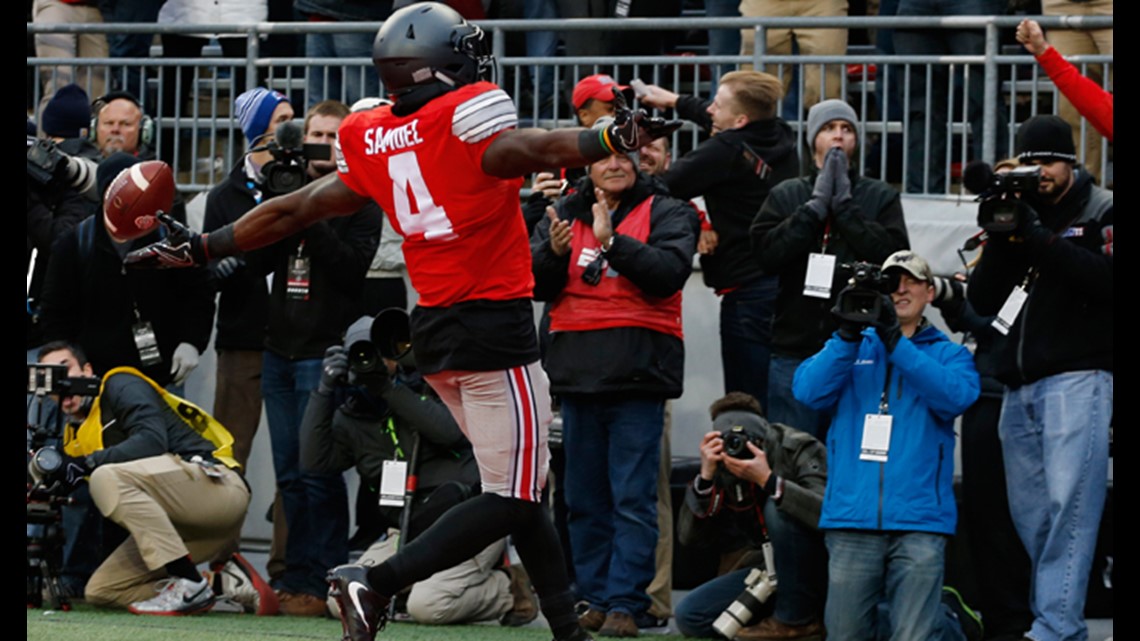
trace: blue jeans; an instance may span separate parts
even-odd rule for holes
[[[754,612],[749,625],[755,625],[770,614],[781,622],[791,625],[804,625],[818,619],[823,611],[827,583],[826,554],[821,533],[787,516],[777,508],[773,501],[765,501],[764,518],[773,548],[774,562],[778,580],[778,590],[759,612]],[[678,629],[687,636],[715,638],[719,636],[712,627],[713,621],[744,591],[744,581],[750,569],[742,569],[717,577],[693,590],[676,607],[674,613]]]
[[[961,630],[946,624],[941,602],[946,536],[932,533],[831,530],[824,534],[829,556],[829,581],[825,620],[828,637],[848,641],[870,641],[877,638],[880,625],[880,603],[886,601],[892,639],[950,640],[961,637]]]
[[[302,471],[300,464],[300,425],[312,391],[319,385],[322,359],[292,361],[266,350],[263,363],[262,389],[269,429],[277,487],[281,497],[289,535],[285,547],[285,572],[276,587],[286,591],[324,597],[328,589],[324,579],[328,569],[346,562],[348,555],[348,513],[346,488],[341,474],[324,474]]]
[[[338,100],[350,106],[363,97],[380,97],[378,75],[372,63],[362,66],[338,66],[331,64],[308,67],[307,73],[307,103],[309,107],[327,99]],[[305,55],[309,58],[371,58],[374,33],[322,33],[305,35]]]
[[[647,611],[651,602],[646,590],[655,573],[655,547],[658,535],[656,513],[657,481],[664,413],[664,399],[596,400],[586,397],[563,397],[562,402],[566,464],[565,492],[569,513],[568,525],[580,598],[601,612],[620,611],[636,616]]]
[[[830,413],[815,410],[797,401],[792,391],[792,384],[796,370],[804,359],[779,356],[773,355],[770,360],[769,377],[769,406],[767,410],[768,420],[774,423],[781,423],[808,433],[826,443],[826,435],[832,417]]]
[[[965,114],[973,132],[971,149],[967,154],[967,159],[981,159],[984,100],[983,72],[980,65],[970,66],[967,86],[954,88],[954,105],[948,104],[952,84],[959,81],[949,75],[950,65],[935,64],[930,66],[930,80],[928,100],[927,65],[913,65],[909,73],[909,90],[905,106],[910,118],[907,130],[906,193],[946,193],[946,158],[948,139],[946,123],[954,119],[954,111],[961,108],[963,91],[965,95]],[[895,53],[902,55],[976,55],[984,52],[985,36],[983,31],[959,29],[935,30],[896,29],[893,35]],[[1006,8],[1005,0],[900,0],[897,16],[937,16],[1000,15]],[[999,125],[998,138],[998,158],[1003,157],[1004,136]],[[891,82],[906,87],[904,77],[892,77]],[[1002,122],[1002,111],[997,109],[998,123]],[[927,131],[927,115],[931,128]]]
[[[1108,431],[1113,411],[1113,373],[1093,370],[1054,375],[1016,389],[1006,389],[999,426],[1003,451],[1011,516],[1034,569],[1030,607],[1035,619],[1027,636],[1037,641],[1087,638],[1083,612],[1089,574],[1106,492],[1108,449]]]
[[[741,50],[741,33],[739,29],[708,29],[708,50],[710,55],[738,55]],[[740,17],[739,0],[705,0],[706,17]],[[718,64],[713,66],[713,71],[710,83],[709,95],[714,97],[717,90],[720,77],[738,67],[734,64]]]
[[[721,300],[720,320],[721,354],[726,393],[732,391],[742,391],[750,394],[760,401],[762,407],[767,408],[769,380],[769,360],[771,355],[772,323],[776,299],[779,288],[778,277],[767,276],[725,294]]]

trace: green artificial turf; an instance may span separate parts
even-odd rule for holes
[[[330,619],[283,617],[259,617],[248,615],[216,613],[187,617],[138,616],[122,611],[103,610],[80,604],[71,613],[27,609],[27,641],[263,641],[268,639],[340,641],[341,627],[338,621]],[[378,636],[379,641],[550,641],[550,630],[537,624],[518,628],[507,628],[494,624],[455,626],[429,626],[406,623],[390,623]],[[675,635],[642,635],[647,639],[675,640],[683,638]]]

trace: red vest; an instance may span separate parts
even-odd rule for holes
[[[567,283],[550,311],[551,331],[585,331],[623,327],[640,327],[683,339],[682,324],[681,291],[664,298],[647,295],[631,281],[606,264],[601,281],[594,287],[583,281],[581,276],[585,269],[600,253],[600,245],[593,233],[591,225],[575,218],[571,226],[570,263]],[[653,201],[652,196],[635,207],[616,228],[615,232],[643,243],[647,241],[650,230],[650,214]]]

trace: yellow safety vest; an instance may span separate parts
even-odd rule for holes
[[[96,398],[87,417],[77,430],[69,426],[64,436],[64,450],[69,456],[82,457],[103,449],[103,426],[100,416],[100,398],[107,381],[113,375],[123,373],[134,375],[149,383],[186,425],[215,446],[213,457],[231,469],[240,470],[241,466],[233,457],[233,437],[224,426],[209,414],[194,404],[170,393],[133,367],[118,367],[104,374],[100,388],[100,396]]]

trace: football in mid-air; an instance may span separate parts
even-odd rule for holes
[[[133,240],[149,233],[159,226],[158,213],[170,213],[173,205],[175,186],[172,170],[164,161],[151,160],[135,164],[121,171],[112,182],[105,193],[103,208],[106,227],[112,237],[120,241]]]

